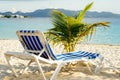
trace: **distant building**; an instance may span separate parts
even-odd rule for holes
[[[19,18],[23,18],[25,17],[20,15]]]
[[[5,15],[0,15],[0,18],[3,18],[4,16]]]
[[[20,15],[11,15],[11,18],[24,18],[24,16]]]

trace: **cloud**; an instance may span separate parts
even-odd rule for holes
[[[13,7],[11,11],[14,13],[17,11],[16,8]]]

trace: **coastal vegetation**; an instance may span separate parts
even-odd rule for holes
[[[76,46],[80,41],[85,41],[83,40],[89,39],[87,40],[91,39],[92,35],[96,32],[96,28],[99,27],[105,27],[103,28],[109,27],[109,23],[111,22],[100,21],[102,22],[91,23],[83,22],[83,20],[87,11],[92,7],[93,3],[93,2],[89,4],[81,11],[75,16],[68,16],[61,12],[57,10],[53,10],[51,14],[51,19],[52,23],[54,26],[53,28],[49,29],[47,33],[46,34],[46,35],[53,44],[54,45],[58,44],[64,46],[64,51],[66,52],[70,52],[75,50]]]
[[[27,16],[15,15],[0,15],[0,18],[27,18]]]

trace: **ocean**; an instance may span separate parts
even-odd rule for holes
[[[46,18],[42,17],[44,18],[21,18],[23,19],[15,18],[0,18],[0,39],[17,39],[16,32],[18,30],[26,29],[29,30],[39,30],[43,32],[45,32],[49,29],[53,27],[52,23],[51,22],[50,18]],[[120,45],[120,19],[114,18],[85,18],[84,21],[90,23],[97,22],[106,21],[111,22],[110,27],[106,29],[104,28],[97,28],[97,31],[95,35],[94,34],[91,40],[86,42],[86,43],[97,44],[103,44],[116,45]]]

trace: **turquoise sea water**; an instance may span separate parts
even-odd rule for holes
[[[15,18],[11,19],[13,18],[9,19],[1,18],[0,21],[0,39],[17,39],[16,32],[18,30],[27,29],[31,30],[29,29],[39,30],[44,32],[48,30],[47,29],[51,28],[52,26],[53,28],[52,22],[51,24],[50,18],[29,18],[19,19]],[[88,43],[99,44],[105,44],[116,45],[120,45],[120,19],[112,18],[85,18],[84,22],[85,21],[89,23],[94,22],[104,21],[108,21],[111,22],[110,27],[111,28],[106,29],[102,28],[98,28],[96,33]]]

